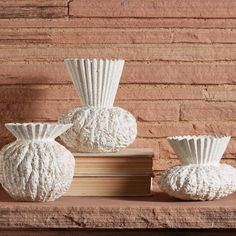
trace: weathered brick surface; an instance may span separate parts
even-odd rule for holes
[[[90,18],[83,17],[79,18],[65,18],[49,19],[43,18],[26,19],[22,18],[14,19],[15,18],[7,19],[1,19],[0,24],[0,28],[48,28],[74,28],[72,29],[81,28],[120,28],[156,28],[173,28],[171,29],[178,28],[199,29],[197,28],[206,29],[232,29],[236,28],[236,19],[232,18],[225,19],[225,18],[174,18],[126,18],[103,18],[105,17],[97,18]]]
[[[78,57],[85,57],[92,58],[96,57],[107,58],[122,58],[126,60],[137,61],[143,60],[154,61],[178,61],[183,62],[187,61],[194,62],[206,62],[229,61],[236,61],[236,44],[189,44],[184,44],[112,44],[91,44],[93,45],[82,44],[59,46],[61,45],[56,46],[52,45],[49,48],[47,44],[44,45],[40,44],[36,47],[32,45],[28,45],[25,47],[17,45],[10,45],[7,47],[0,47],[1,58],[0,62],[10,61],[14,62],[27,60],[32,61],[38,60],[45,61],[49,60],[54,61],[61,61],[65,58]]]
[[[136,119],[140,121],[178,121],[179,119],[179,105],[178,103],[166,102],[154,102],[148,101],[150,102],[118,102],[114,104],[117,105],[126,109],[135,115]]]
[[[158,159],[154,159],[153,164],[153,170],[156,171],[163,171],[170,167],[177,165],[181,164],[179,163],[181,162],[177,159],[167,159],[167,157],[165,156]]]
[[[142,62],[128,62],[127,61],[121,79],[121,83],[149,84],[158,84],[167,85],[176,84],[181,85],[185,84],[200,85],[236,84],[236,78],[234,75],[236,72],[236,64],[228,63],[181,63],[156,62],[148,63],[144,61]],[[0,84],[66,84],[71,83],[65,66],[62,60],[60,62],[51,64],[43,62],[41,63],[34,63],[30,60],[30,65],[24,62],[18,63],[14,63],[0,64]],[[181,92],[178,97],[186,99],[185,95],[191,91],[192,94],[198,94],[199,90],[199,87],[193,87],[190,89],[182,87]],[[178,89],[176,92],[173,88],[173,93],[178,93]],[[164,90],[158,93],[162,93],[164,97]],[[136,91],[131,92],[136,94]],[[11,58],[12,61],[15,58]]]
[[[29,121],[34,120],[49,120],[53,121],[57,119],[66,111],[71,108],[79,106],[79,100],[63,101],[58,100],[54,101],[41,101],[30,99],[23,102],[15,102],[11,103],[5,102],[0,103],[0,120],[5,121],[11,120],[12,121],[21,121],[25,120]],[[121,101],[115,103],[115,106],[118,106],[128,110],[133,113],[137,120],[144,121],[158,121],[160,120],[165,121],[174,120],[178,120],[179,110],[177,105],[171,103],[166,105],[165,103],[159,102],[154,103],[150,104],[147,102],[131,102]],[[37,93],[35,93],[35,98],[37,98]]]
[[[68,3],[68,0],[39,0],[41,1],[33,0],[9,0],[1,0],[0,5],[0,7],[51,7],[64,6],[66,7]]]
[[[128,100],[133,101],[147,101],[166,100],[167,103],[170,100],[203,100],[204,98],[205,86],[198,86],[172,85],[168,86],[164,85],[141,84],[121,84],[119,87],[116,98],[116,101],[124,101]],[[29,99],[32,100],[58,100],[62,101],[67,100],[74,100],[78,101],[79,98],[74,87],[71,82],[70,84],[53,84],[47,85],[43,84],[41,85],[31,84],[21,85],[23,84],[7,85],[2,85],[0,88],[0,102],[17,102],[21,101],[23,102]]]
[[[220,43],[224,44],[231,43],[236,43],[236,29],[166,29],[160,28],[162,29],[130,29],[98,28],[90,30],[87,28],[61,28],[57,29],[53,28],[25,28],[20,30],[12,29],[0,29],[0,43],[8,45],[13,44],[23,45],[28,43],[33,44],[45,43],[50,44],[84,44],[82,43],[91,44],[149,44],[194,43],[204,43],[208,44],[215,43]]]
[[[101,1],[91,0],[89,2],[86,0],[82,0],[78,1],[72,1],[70,4],[70,15],[80,17],[198,17],[227,18],[234,17],[236,9],[236,4],[234,0],[224,0],[223,2],[220,0],[197,0],[193,1],[185,0],[180,1],[176,0],[144,0],[146,1],[138,0],[129,0],[125,1],[113,0],[105,0]]]
[[[181,105],[181,114],[180,116],[182,121],[225,121],[223,120],[230,121],[235,121],[236,119],[236,104],[232,102],[226,102],[222,103],[218,102],[186,102]]]
[[[236,76],[236,2],[232,0],[181,0],[128,0],[124,1],[116,0],[92,1],[80,0],[44,0],[40,1],[32,0],[13,1],[2,0],[0,4],[0,126],[0,143],[1,147],[15,138],[4,128],[4,122],[42,121],[55,121],[65,111],[72,107],[79,106],[79,100],[62,60],[68,57],[101,58],[124,58],[126,62],[116,99],[115,105],[123,107],[133,113],[138,121],[138,137],[132,147],[150,147],[154,149],[155,155],[153,168],[159,175],[165,168],[179,163],[166,141],[166,136],[196,134],[206,134],[229,135],[233,137],[224,157],[225,161],[236,165],[236,128]]]
[[[188,29],[189,30],[183,29],[185,30],[179,30],[173,31],[173,42],[178,43],[204,43],[208,44],[215,43],[234,43],[236,39],[236,31],[232,29],[205,29],[196,29],[192,30]]]
[[[234,85],[225,85],[223,86],[208,86],[206,90],[204,92],[206,99],[212,101],[236,101],[236,86]]]
[[[53,18],[66,17],[68,14],[68,7],[67,5],[68,1],[66,0],[57,0],[55,1],[51,0],[47,1],[43,0],[44,1],[27,0],[19,1],[15,0],[11,1],[6,1],[4,0],[0,2],[0,18]]]
[[[16,31],[15,29],[8,29],[0,30],[0,43],[4,44],[15,44],[38,43],[65,44],[105,44],[103,43],[112,44],[131,44],[154,43],[172,43],[173,34],[171,30],[157,29],[159,30],[147,29],[131,29],[133,30],[125,29],[99,29],[88,30],[87,28],[83,29],[71,28],[56,29],[44,29],[38,28],[36,29],[24,29],[20,31]]]
[[[143,148],[152,148],[154,152],[154,158],[157,159],[159,158],[159,144],[157,139],[149,139],[141,138],[137,138],[135,141],[130,147]]]
[[[145,137],[152,138],[159,137],[157,138],[171,136],[182,135],[195,134],[196,132],[193,125],[189,122],[168,122],[152,123],[140,122],[138,126],[139,136],[141,137]]]
[[[118,91],[117,98],[118,99],[125,99],[146,100],[186,100],[184,99],[193,100],[201,100],[205,98],[204,96],[205,92],[205,87],[203,86],[196,86],[174,85],[153,85],[149,84],[143,85],[133,84],[127,85],[129,84],[125,85],[121,85]]]
[[[194,122],[193,125],[197,133],[215,135],[213,134],[222,135],[227,135],[231,136],[236,137],[236,132],[235,125],[236,127],[236,122],[228,121],[211,121],[213,120],[206,122]]]

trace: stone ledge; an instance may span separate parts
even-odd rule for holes
[[[38,228],[45,229],[53,228],[62,229],[147,229],[177,229],[181,228],[202,229],[221,229],[236,228],[236,194],[230,196],[224,199],[210,202],[189,202],[179,201],[173,198],[169,197],[166,194],[156,191],[152,197],[132,197],[120,198],[98,197],[63,197],[54,202],[42,203],[15,202],[1,189],[0,200],[0,228],[3,229],[9,228],[14,229],[34,229]]]

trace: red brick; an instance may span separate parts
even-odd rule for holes
[[[45,101],[51,100],[49,101],[56,100],[64,101],[67,100],[72,100],[79,102],[79,98],[72,84],[70,85],[12,85],[0,86],[0,102],[12,103],[17,102],[26,102],[26,103],[31,100],[32,101]]]
[[[122,82],[143,83],[153,83],[176,84],[212,84],[235,83],[236,79],[234,75],[236,72],[236,65],[232,64],[214,64],[206,63],[202,64],[185,63],[181,64],[169,63],[156,63],[144,64],[135,63],[133,64],[127,64],[124,71],[122,78]]]
[[[211,29],[218,28],[222,29],[227,28],[231,29],[236,28],[236,19],[213,19],[207,18],[203,19],[191,18],[102,18],[88,18],[69,18],[47,19],[1,19],[0,24],[0,28],[156,28],[203,28],[209,28]]]
[[[2,143],[6,143],[4,140],[4,139],[8,140],[10,136],[12,136],[10,132],[11,131],[7,131],[9,130],[5,127],[5,124],[1,122],[0,127],[0,141],[1,139],[0,144],[1,145],[1,141],[4,141]]]
[[[195,122],[193,123],[194,129],[195,129],[197,134],[201,134],[218,135],[227,135],[231,136],[236,137],[236,131],[235,126],[236,128],[236,122],[224,121],[210,121],[206,122]]]
[[[223,157],[229,159],[233,158],[233,160],[234,158],[236,163],[236,157],[235,159],[236,155],[236,142],[235,138],[231,138],[230,142],[227,148]]]
[[[62,28],[58,29],[32,28],[25,28],[20,30],[12,29],[0,29],[0,41],[2,45],[14,44],[23,45],[28,43],[35,44],[39,43],[56,44],[148,44],[171,43],[236,43],[236,29],[150,29],[146,28],[138,29],[115,29],[93,28],[92,30],[88,28]]]
[[[64,6],[66,7],[68,2],[68,0],[42,0],[38,1],[32,0],[9,0],[1,0],[0,5],[0,7],[18,7],[41,7]]]
[[[155,158],[158,158],[159,156],[159,145],[157,139],[149,139],[141,138],[137,138],[135,141],[130,147],[143,148],[149,148],[153,149],[155,156]]]
[[[222,163],[225,163],[231,165],[236,168],[236,159],[224,159],[223,158]]]
[[[163,171],[173,166],[181,164],[179,163],[181,162],[177,159],[169,159],[163,158],[165,159],[154,159],[153,162],[153,170],[156,171]]]
[[[118,102],[114,104],[116,104],[121,107],[129,111],[133,114],[134,114],[137,120],[140,121],[175,121],[179,120],[179,105],[174,103],[166,102]]]
[[[222,84],[226,83],[231,84],[235,83],[236,79],[234,75],[236,72],[236,65],[231,63],[219,64],[214,64],[208,63],[202,64],[185,63],[181,64],[177,63],[165,63],[161,62],[157,63],[135,62],[126,62],[122,76],[121,83],[144,83],[167,84]],[[70,83],[69,75],[63,62],[50,64],[46,63],[42,64],[37,63],[32,65],[32,61],[30,64],[0,64],[0,84],[66,84]],[[184,88],[183,86],[180,90],[184,97],[191,90],[192,94],[199,95],[199,88],[194,91],[194,88],[183,92]],[[166,96],[163,92],[160,96]],[[177,96],[177,97],[181,97],[181,93]]]
[[[177,157],[175,153],[171,147],[166,139],[161,139],[163,140],[159,140],[159,150],[160,158],[165,159],[177,159]]]
[[[4,45],[5,44],[14,44],[23,45],[28,43],[35,44],[39,43],[56,44],[119,44],[123,44],[162,43],[172,43],[172,33],[170,30],[158,29],[160,30],[146,29],[91,29],[78,29],[74,28],[70,29],[45,29],[39,28],[29,29],[27,28],[19,30],[13,29],[0,29],[0,43]]]
[[[1,62],[6,62],[30,61],[31,63],[34,61],[61,61],[66,58],[76,57],[93,58],[122,58],[126,60],[137,61],[180,61],[184,62],[188,61],[192,62],[225,61],[236,60],[236,44],[169,44],[135,44],[131,45],[115,44],[94,44],[88,45],[84,44],[70,45],[65,45],[64,47],[43,45],[38,44],[37,47],[30,45],[25,47],[17,45],[12,45],[7,48],[0,47],[1,58]]]
[[[11,65],[0,64],[0,84],[56,84],[67,83],[65,84],[71,83],[70,78],[69,80],[69,75],[64,64],[62,62],[59,64],[9,64]]]
[[[20,122],[41,121],[55,121],[59,118],[58,117],[62,115],[62,113],[71,108],[76,106],[79,103],[75,102],[68,102],[52,101],[48,102],[42,101],[27,101],[29,102],[19,103],[11,103],[13,104],[5,103],[1,103],[0,106],[0,120],[5,123],[6,122]]]
[[[74,100],[78,101],[79,97],[76,93],[75,89],[71,82],[70,86],[66,84],[60,85],[39,85],[35,84],[31,85],[2,85],[0,88],[0,101],[9,102],[25,101],[26,102],[29,100]],[[140,85],[133,85],[121,84],[116,97],[116,101],[123,100],[148,100],[179,99],[200,99],[202,94],[201,87],[197,88],[189,86],[170,86],[170,88],[167,86]]]
[[[24,102],[21,101],[12,103],[0,103],[0,120],[5,121],[18,121],[49,120],[53,121],[58,119],[62,114],[64,112],[73,107],[79,106],[79,100],[63,101],[59,100],[55,101],[39,101],[29,100]],[[122,107],[126,109],[135,115],[138,120],[165,120],[178,119],[178,106],[176,109],[176,105],[171,104],[166,106],[162,103],[154,103],[150,105],[146,102],[117,102],[116,105]],[[148,107],[149,105],[149,111],[147,111]]]
[[[169,122],[151,123],[139,122],[138,125],[138,133],[139,137],[159,138],[163,137],[179,135],[186,135],[195,134],[195,129],[194,129],[192,124],[187,122]]]
[[[129,100],[133,99],[138,100],[181,100],[186,99],[190,100],[194,99],[198,100],[200,99],[204,99],[204,95],[205,87],[203,86],[196,86],[174,85],[148,85],[150,84],[143,85],[133,84],[127,85],[129,84],[125,85],[120,85],[117,96],[117,99],[125,99]]]
[[[189,120],[196,121],[232,121],[236,120],[236,104],[231,102],[218,103],[216,102],[189,102],[181,105],[181,120],[186,121],[186,120],[191,121]]]
[[[19,1],[13,0],[15,1],[1,1],[0,4],[0,18],[51,18],[66,17],[68,14],[67,0],[60,0],[52,1],[54,0],[44,1],[46,0],[41,1],[27,0]]]
[[[209,17],[218,18],[229,18],[235,17],[236,3],[232,0],[224,0],[223,2],[220,0],[197,0],[189,2],[188,0],[167,0],[169,1],[161,0],[148,0],[144,1],[140,0],[129,0],[125,1],[113,0],[105,0],[101,1],[91,0],[89,2],[85,0],[78,1],[72,1],[69,6],[70,11],[70,15],[77,17],[191,17],[200,18],[204,17],[211,18]]]
[[[163,100],[202,99],[204,98],[203,93],[205,87],[199,86],[178,86],[172,85],[168,86],[164,85],[151,85],[121,84],[119,87],[118,92],[116,97],[116,101],[123,100],[142,100],[140,101],[149,100]],[[72,84],[68,85],[66,84],[64,85],[2,85],[0,88],[0,101],[10,102],[19,101],[36,100],[78,100],[79,98]]]
[[[173,42],[178,43],[235,43],[236,41],[236,31],[233,29],[187,29],[175,30],[173,32]]]
[[[236,101],[236,86],[234,85],[225,85],[221,86],[208,86],[204,93],[207,100],[214,101]]]
[[[16,140],[16,138],[9,134],[9,137],[7,137],[1,138],[0,143],[0,149],[1,149],[6,145]]]

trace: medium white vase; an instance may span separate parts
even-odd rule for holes
[[[113,106],[124,64],[124,60],[83,59],[66,59],[65,63],[70,74],[70,77],[74,85],[81,102],[81,107],[72,109],[64,114],[58,121],[62,123],[73,123],[73,127],[60,136],[67,146],[72,148],[79,152],[115,152],[130,145],[135,140],[137,133],[137,126],[136,121],[133,115],[127,111],[121,108]]]
[[[61,196],[69,189],[74,173],[74,156],[63,146],[54,140],[54,139],[73,125],[69,124],[66,125],[53,123],[25,123],[21,124],[17,123],[9,123],[5,126],[17,139],[13,142],[3,147],[0,153],[1,184],[6,191],[15,199],[21,201],[51,201]]]
[[[159,183],[161,190],[172,196],[185,200],[212,200],[224,197],[236,191],[236,170],[232,166],[225,164],[220,164],[221,159],[229,142],[230,137],[224,136],[220,137],[214,136],[178,136],[174,137],[169,137],[168,140],[173,149],[181,161],[182,165],[172,167],[165,171],[161,177]]]

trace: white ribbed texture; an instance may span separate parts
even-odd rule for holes
[[[206,136],[202,135],[204,136],[181,136],[169,137],[168,140],[173,149],[183,164],[215,164],[219,163],[228,144],[230,140],[230,137],[226,136],[219,137],[215,136]]]
[[[72,80],[81,101],[82,108],[73,109],[64,114],[59,120],[63,124],[73,123],[73,127],[64,134],[61,137],[67,146],[72,147],[79,152],[115,152],[130,145],[135,140],[137,132],[137,126],[136,121],[133,115],[121,108],[113,107],[115,97],[124,65],[124,60],[118,59],[111,60],[105,59],[65,59],[65,63],[70,74],[71,80]]]
[[[120,78],[123,70],[124,64],[124,60],[116,59],[112,60],[102,59],[65,59],[65,63],[69,72],[72,81],[80,98],[82,106],[103,107],[112,107],[113,105],[119,84]]]
[[[8,193],[15,199],[21,201],[51,201],[61,196],[69,189],[74,173],[74,156],[65,148],[53,139],[72,126],[70,124],[66,125],[58,124],[39,124],[27,123],[25,124],[7,124],[6,127],[17,137],[16,141],[4,146],[0,153],[1,184]]]
[[[236,191],[236,170],[232,166],[225,164],[220,164],[220,160],[231,138],[226,136],[221,137],[213,136],[177,136],[175,137],[169,137],[168,140],[178,157],[181,159],[182,165],[172,167],[165,171],[161,177],[159,183],[160,189],[172,196],[185,200],[212,200],[224,197]]]
[[[6,128],[18,139],[25,140],[41,140],[54,139],[63,133],[67,130],[72,127],[72,124],[68,124],[50,123],[21,123],[23,124],[17,123],[9,123],[5,124]]]

